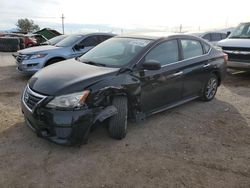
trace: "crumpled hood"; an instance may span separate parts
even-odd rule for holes
[[[120,70],[117,68],[112,68],[102,67],[91,65],[76,61],[74,58],[69,60],[63,61],[49,66],[44,68],[36,73],[29,81],[29,87],[33,90],[41,94],[55,96],[73,93],[83,91],[86,87],[104,79],[105,78],[110,75],[114,75]]]
[[[225,47],[241,47],[250,48],[250,39],[234,39],[228,38],[223,40],[222,40],[218,42],[218,46]]]
[[[52,45],[48,45],[44,46],[40,46],[27,48],[19,51],[18,52],[22,54],[32,54],[37,53],[44,52],[48,51],[61,49],[61,47],[51,46]]]

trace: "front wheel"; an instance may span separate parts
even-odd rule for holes
[[[112,138],[120,140],[124,138],[126,136],[127,128],[127,120],[128,110],[127,97],[123,96],[118,96],[113,99],[112,103],[117,109],[118,113],[110,118],[109,123],[108,130],[109,134]]]
[[[211,101],[215,96],[217,91],[218,85],[218,77],[216,75],[212,74],[211,75],[206,84],[203,90],[202,96],[202,100],[205,101]]]

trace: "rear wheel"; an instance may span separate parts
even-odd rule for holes
[[[211,75],[206,84],[204,90],[203,88],[202,99],[204,101],[211,101],[215,96],[217,91],[218,85],[218,77],[216,75],[212,74]]]
[[[126,136],[127,128],[127,120],[128,110],[127,97],[121,96],[117,97],[115,97],[112,102],[112,103],[117,109],[118,113],[110,118],[108,128],[109,135],[113,138],[118,140],[122,139]]]

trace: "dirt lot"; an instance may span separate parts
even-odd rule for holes
[[[140,124],[130,123],[127,137],[121,141],[112,140],[107,134],[105,128],[99,127],[91,134],[89,144],[84,145],[80,148],[59,146],[37,137],[24,123],[20,108],[20,94],[29,79],[16,72],[13,58],[8,54],[0,53],[0,187],[134,187],[212,187],[223,187],[250,188],[250,73],[230,74],[218,91],[216,98],[212,102],[206,103],[195,101],[171,110],[150,117],[145,122]]]

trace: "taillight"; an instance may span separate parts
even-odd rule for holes
[[[227,63],[228,61],[228,55],[224,53],[223,58],[224,58],[224,62]]]

